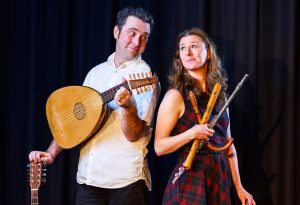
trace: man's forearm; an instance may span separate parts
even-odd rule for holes
[[[51,154],[54,159],[63,149],[63,148],[58,145],[55,141],[56,140],[53,140],[47,150],[47,152]]]
[[[138,117],[137,113],[137,109],[134,107],[131,107],[127,108],[123,108],[122,111],[122,125],[121,123],[122,130],[127,139],[128,140],[132,142],[139,140],[144,130],[145,125],[144,121],[143,121]]]

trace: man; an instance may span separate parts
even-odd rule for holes
[[[81,147],[77,176],[78,186],[76,200],[77,205],[97,205],[102,204],[117,205],[121,204],[125,205],[146,204],[147,187],[150,190],[150,175],[146,159],[147,149],[146,147],[150,139],[152,130],[150,126],[157,101],[157,89],[137,95],[135,91],[131,92],[122,87],[116,93],[114,100],[108,104],[109,111],[107,119],[93,138]],[[107,61],[93,68],[86,77],[83,85],[91,87],[102,92],[122,82],[124,78],[128,79],[129,75],[145,73],[150,71],[149,66],[141,59],[141,55],[145,50],[150,33],[154,23],[153,17],[146,11],[141,8],[135,8],[127,7],[118,12],[116,24],[113,30],[113,34],[116,41],[116,49],[114,53],[108,57]],[[29,155],[29,161],[41,161],[50,165],[55,158],[63,149],[53,140],[46,152],[38,151],[32,151]]]

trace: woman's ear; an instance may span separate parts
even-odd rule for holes
[[[207,59],[208,61],[211,57],[211,52],[209,48],[207,50]]]

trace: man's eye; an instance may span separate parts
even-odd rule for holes
[[[148,37],[149,36],[143,35],[141,36],[141,40],[147,41]]]
[[[131,31],[129,33],[128,31],[128,36],[133,37],[135,36],[135,32]]]

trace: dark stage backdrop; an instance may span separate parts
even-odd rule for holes
[[[238,153],[241,178],[246,189],[253,194],[257,204],[293,205],[300,204],[300,168],[299,161],[300,153],[299,126],[299,103],[300,19],[299,1],[295,0],[219,0],[143,0],[114,1],[88,0],[1,0],[1,48],[2,52],[1,59],[2,106],[1,163],[1,204],[9,204],[13,205],[30,204],[30,191],[26,176],[27,157],[30,150],[46,150],[52,139],[46,120],[45,109],[46,100],[54,90],[67,85],[80,85],[88,71],[94,66],[104,61],[114,50],[115,45],[112,34],[116,13],[119,9],[129,5],[142,6],[153,14],[156,20],[156,24],[143,57],[158,75],[162,86],[162,98],[167,88],[167,77],[171,63],[177,34],[187,28],[196,27],[204,29],[214,40],[229,76],[229,94],[246,72],[251,76],[230,105],[231,127]],[[39,191],[40,205],[70,205],[74,203],[77,164],[79,147],[63,152],[48,169],[47,182],[41,186]],[[153,152],[153,137],[149,147],[149,159],[152,175],[153,186],[148,204],[160,205],[164,188],[176,156],[157,157]],[[234,204],[238,204],[233,193]]]

